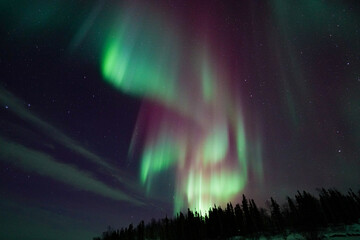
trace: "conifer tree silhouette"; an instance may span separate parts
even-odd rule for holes
[[[237,231],[237,232],[239,235],[243,235],[245,234],[244,223],[244,214],[239,204],[236,204],[235,209],[235,224]]]
[[[254,229],[253,228],[253,224],[250,213],[248,201],[245,196],[244,194],[243,196],[242,203],[242,207],[244,214],[244,231],[245,235],[250,234],[252,234]]]
[[[261,235],[269,237],[275,234],[281,234],[286,237],[289,230],[301,233],[307,239],[317,239],[320,237],[319,232],[324,227],[356,223],[360,217],[360,195],[355,193],[350,189],[346,196],[335,189],[325,189],[323,188],[319,190],[319,199],[305,191],[301,192],[299,190],[295,196],[295,200],[289,197],[286,198],[287,204],[281,209],[278,203],[271,197],[268,205],[270,212],[270,216],[264,208],[259,209],[253,199],[248,200],[243,194],[241,205],[237,203],[234,208],[232,204],[228,203],[225,209],[215,205],[211,208],[205,216],[201,216],[198,212],[194,212],[188,209],[186,215],[181,212],[177,214],[175,218],[171,219],[167,217],[159,220],[152,219],[146,226],[143,220],[134,228],[133,224],[119,230],[114,230],[109,226],[107,231],[103,232],[101,237],[95,237],[94,240],[133,240],[156,239],[164,240],[203,239],[209,240],[214,239],[223,239],[230,238],[234,236],[243,236],[253,238],[257,238]]]
[[[284,229],[284,221],[283,216],[281,212],[279,204],[271,197],[270,201],[271,201],[270,209],[271,211],[271,221],[273,225],[273,229],[275,230],[275,233],[279,233],[283,231]]]

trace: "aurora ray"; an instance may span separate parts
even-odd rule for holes
[[[104,79],[117,89],[133,96],[143,98],[144,102],[139,115],[133,139],[137,146],[141,146],[139,178],[149,195],[154,195],[154,180],[164,172],[171,171],[176,182],[174,192],[174,213],[187,207],[197,210],[204,214],[214,204],[224,204],[238,197],[243,191],[249,176],[249,164],[252,160],[252,155],[248,153],[250,148],[258,149],[257,165],[261,166],[261,149],[248,143],[247,129],[239,101],[239,91],[231,89],[229,75],[227,66],[221,63],[213,51],[211,42],[203,41],[201,47],[193,46],[192,51],[184,56],[180,49],[184,49],[180,42],[174,39],[187,39],[178,33],[176,24],[172,24],[163,16],[157,15],[155,10],[140,8],[135,10],[122,12],[120,18],[115,21],[114,28],[110,31],[103,49],[101,68]],[[256,177],[262,178],[262,168],[257,167]]]

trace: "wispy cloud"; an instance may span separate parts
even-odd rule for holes
[[[135,199],[122,191],[118,189],[111,187],[104,183],[96,179],[88,172],[82,171],[74,166],[57,161],[51,156],[42,152],[34,150],[20,144],[12,142],[0,137],[0,160],[13,164],[20,168],[24,169],[26,171],[36,172],[38,174],[49,177],[60,182],[70,185],[75,188],[91,192],[111,199],[125,201],[140,205],[142,204],[139,200]]]
[[[63,133],[59,130],[43,120],[39,117],[32,113],[24,107],[24,103],[8,91],[0,87],[0,102],[7,105],[9,110],[13,112],[17,115],[24,120],[28,121],[37,127],[53,139],[66,147],[88,159],[91,161],[109,169],[113,168],[111,165],[102,160],[102,158],[92,152],[88,150],[77,142]]]
[[[81,144],[65,134],[54,126],[43,120],[38,116],[30,111],[25,106],[24,101],[18,98],[4,88],[0,87],[0,103],[8,106],[8,110],[13,112],[19,117],[25,121],[30,123],[39,130],[46,135],[55,141],[69,149],[75,153],[92,162],[96,164],[116,179],[122,184],[134,190],[138,190],[139,186],[134,182],[130,180],[128,175],[122,171],[113,166],[102,158],[93,152],[81,145]]]

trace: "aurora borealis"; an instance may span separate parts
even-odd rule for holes
[[[260,170],[255,174],[262,175],[261,166],[261,152],[256,160],[251,159],[247,145],[248,141],[246,134],[243,116],[238,91],[230,91],[231,87],[227,74],[226,66],[222,67],[217,60],[211,58],[212,54],[208,42],[203,42],[197,48],[189,46],[192,51],[184,56],[178,49],[183,49],[179,42],[172,39],[181,39],[169,29],[176,29],[176,26],[163,26],[168,22],[153,14],[145,14],[154,11],[137,8],[133,12],[122,14],[115,24],[115,29],[109,33],[109,40],[106,42],[102,59],[102,72],[105,80],[109,81],[112,86],[128,94],[143,98],[143,105],[140,111],[133,138],[133,145],[139,142],[143,149],[140,149],[140,181],[145,186],[148,194],[153,194],[153,185],[159,175],[164,171],[173,171],[175,176],[174,203],[174,214],[184,209],[189,208],[200,211],[204,214],[214,204],[225,204],[239,195],[246,185],[248,173],[248,162],[258,161]],[[135,13],[145,16],[139,20]],[[139,149],[129,149],[134,152]]]
[[[68,239],[91,239],[110,225],[115,227],[185,211],[189,208],[205,214],[210,206],[240,201],[243,193],[261,203],[272,197],[281,199],[297,190],[315,191],[318,187],[346,189],[359,189],[360,175],[360,54],[360,4],[356,1],[329,1],[315,0],[293,1],[278,0],[260,1],[124,1],[120,0],[29,2],[21,1],[1,1],[1,24],[0,145],[0,238],[15,239],[59,239],[64,236]],[[19,224],[32,236],[16,231]]]

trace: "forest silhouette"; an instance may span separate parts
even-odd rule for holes
[[[291,233],[299,233],[307,239],[320,239],[321,231],[328,227],[335,228],[359,222],[360,214],[360,191],[356,194],[350,189],[346,195],[335,189],[325,189],[323,188],[318,190],[319,193],[318,198],[305,191],[298,191],[293,198],[287,197],[285,203],[280,206],[276,199],[270,198],[266,203],[266,208],[258,207],[253,199],[247,199],[243,194],[241,203],[236,204],[235,207],[230,202],[224,208],[214,205],[205,216],[196,211],[195,212],[188,209],[187,213],[180,212],[173,218],[166,217],[158,220],[152,219],[147,225],[142,220],[136,227],[131,223],[128,227],[119,229],[112,229],[110,226],[107,231],[103,232],[101,237],[95,237],[94,240],[133,240],[156,239],[176,240],[189,239],[228,239],[237,236],[253,239],[257,239],[261,236],[269,237],[279,235],[285,239]]]

